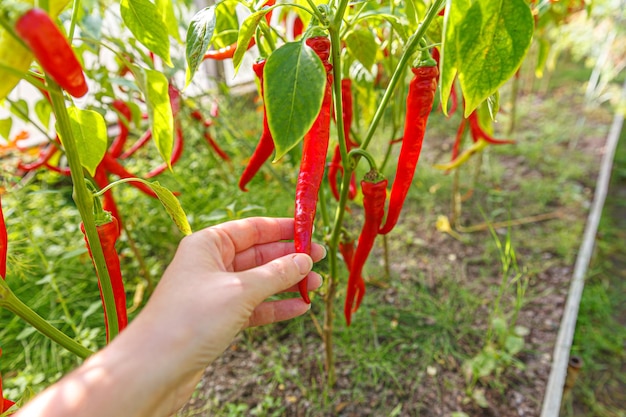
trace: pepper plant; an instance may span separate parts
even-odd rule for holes
[[[341,257],[349,271],[344,312],[349,325],[365,294],[364,266],[378,234],[389,235],[400,218],[407,194],[416,175],[422,146],[428,146],[428,119],[437,101],[445,114],[453,113],[460,96],[463,114],[452,162],[442,168],[453,169],[474,154],[501,140],[493,139],[484,126],[498,113],[498,90],[516,73],[529,49],[538,17],[550,10],[551,1],[503,0],[436,0],[363,2],[306,0],[292,2],[225,0],[199,10],[190,2],[130,0],[100,4],[95,0],[58,1],[10,0],[0,5],[0,76],[0,99],[5,98],[21,79],[43,92],[42,103],[51,107],[56,130],[36,161],[19,165],[22,172],[35,169],[51,169],[71,176],[75,201],[101,293],[109,342],[126,324],[125,293],[113,242],[125,229],[110,188],[131,185],[160,200],[184,234],[192,230],[173,193],[156,183],[145,180],[173,169],[183,151],[184,135],[180,122],[186,118],[201,126],[209,146],[223,161],[231,163],[228,155],[209,132],[219,112],[204,113],[203,104],[186,99],[186,90],[194,81],[204,60],[230,61],[237,72],[244,69],[246,52],[258,57],[253,66],[263,103],[262,136],[241,174],[239,189],[254,193],[253,177],[271,157],[275,163],[290,153],[300,161],[294,195],[295,245],[298,252],[309,252],[312,239],[322,239],[329,249],[324,294],[325,313],[323,335],[328,383],[332,386],[335,379],[333,344],[334,309],[341,272]],[[92,353],[77,341],[60,332],[17,299],[4,280],[0,280],[0,305],[24,318],[44,334],[82,358]],[[134,174],[123,164],[149,142],[154,143],[160,158],[157,167],[144,175]],[[115,13],[121,26],[110,31],[131,33],[132,42],[101,34],[105,27],[94,28],[83,16],[88,9],[104,22],[106,13]],[[358,239],[346,232],[346,219],[361,202],[366,213]],[[120,134],[109,139],[104,116],[115,116]],[[474,144],[461,154],[461,137],[468,122]],[[117,67],[113,69],[98,64],[101,55],[112,55]],[[392,146],[402,143],[396,164],[390,158]],[[235,6],[250,11],[241,22],[236,18]],[[303,300],[312,302],[304,281],[299,288]],[[6,253],[7,243],[0,233],[0,255]],[[73,97],[86,97],[87,105],[78,106]],[[60,164],[59,153],[64,155],[67,165]],[[387,149],[378,155],[372,148]],[[7,262],[0,258],[2,273]],[[392,126],[384,134],[381,125]],[[110,174],[120,178],[110,183]]]

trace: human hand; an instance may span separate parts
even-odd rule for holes
[[[108,346],[91,357],[80,367],[46,390],[16,414],[21,417],[59,417],[68,415],[102,417],[114,415],[155,417],[172,415],[189,399],[206,366],[223,352],[242,328],[293,318],[306,312],[311,307],[298,296],[290,299],[267,301],[268,297],[287,290],[297,291],[297,283],[308,274],[309,291],[321,285],[321,276],[311,271],[312,264],[325,256],[324,247],[313,244],[312,256],[294,253],[293,234],[293,219],[252,218],[225,223],[199,231],[183,239],[173,259],[144,309]]]

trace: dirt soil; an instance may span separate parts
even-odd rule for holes
[[[524,348],[516,357],[521,366],[508,366],[500,376],[498,384],[480,381],[474,390],[474,400],[468,399],[466,377],[459,356],[441,354],[439,360],[424,368],[410,364],[392,369],[396,379],[378,379],[374,373],[370,381],[361,382],[356,394],[347,352],[338,353],[336,387],[324,389],[323,344],[310,317],[301,318],[302,336],[293,338],[280,332],[288,325],[280,324],[271,332],[282,336],[268,338],[243,333],[224,354],[207,369],[195,395],[181,414],[187,416],[223,415],[350,416],[394,415],[399,416],[468,416],[527,417],[539,415],[544,391],[551,368],[552,354],[575,260],[575,253],[562,253],[552,245],[516,241],[516,252],[520,260],[531,259],[534,263],[528,272],[529,288],[517,323],[530,331],[524,337]],[[391,276],[409,285],[414,281],[434,293],[444,289],[438,284],[442,276],[461,276],[462,283],[488,300],[500,283],[498,258],[491,264],[485,260],[483,240],[492,239],[488,233],[467,234],[461,241],[435,229],[436,213],[431,213],[426,219],[405,215],[401,218],[403,235],[393,238],[416,242],[390,251]],[[556,219],[519,226],[524,235],[538,239],[559,238],[565,229],[573,227],[581,237],[597,173],[591,164],[584,181],[572,181],[582,190],[579,204],[564,204],[556,199],[543,206],[558,215]],[[497,156],[505,168],[501,183],[506,185],[509,177],[523,178],[515,184],[534,181],[541,173],[520,156],[505,154]],[[581,152],[590,155],[598,167],[606,137],[601,128],[597,134],[582,135],[573,149],[564,141],[562,157]],[[465,205],[464,223],[481,223],[481,214],[472,208],[486,196],[478,191]],[[474,316],[477,332],[486,331],[491,302],[487,301],[479,306]],[[372,288],[373,296],[387,301],[392,308],[398,302],[398,287]],[[586,125],[609,125],[612,116],[604,110],[587,115]],[[443,146],[424,158],[441,161],[449,152]],[[476,341],[474,332],[466,341],[458,340],[459,346],[467,345],[467,354]],[[532,111],[523,118],[529,123],[543,116]],[[378,244],[372,257],[382,263],[382,247]],[[318,298],[319,308],[314,310],[321,321],[322,301]],[[571,104],[575,102],[561,90],[562,99]],[[275,356],[280,349],[280,363],[266,359]],[[523,211],[524,202],[520,202],[519,215],[533,215]],[[338,319],[338,332],[347,331]],[[500,237],[507,233],[505,229],[497,229]],[[424,272],[417,278],[415,268]],[[390,348],[388,354],[394,355],[397,350]],[[380,339],[381,345],[393,341]],[[399,323],[410,328],[414,323],[403,323]],[[523,123],[517,129],[526,129]]]

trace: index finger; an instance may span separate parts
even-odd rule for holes
[[[294,233],[294,222],[293,218],[279,218],[257,217],[243,219],[226,222],[211,228],[217,232],[222,240],[227,240],[223,244],[233,247],[235,254],[248,249],[256,245],[269,243],[284,240],[288,240],[293,239]]]

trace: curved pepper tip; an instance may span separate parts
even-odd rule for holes
[[[298,284],[298,289],[300,294],[302,298],[307,304],[311,304],[310,298],[308,294],[308,282],[307,277],[304,277]]]

